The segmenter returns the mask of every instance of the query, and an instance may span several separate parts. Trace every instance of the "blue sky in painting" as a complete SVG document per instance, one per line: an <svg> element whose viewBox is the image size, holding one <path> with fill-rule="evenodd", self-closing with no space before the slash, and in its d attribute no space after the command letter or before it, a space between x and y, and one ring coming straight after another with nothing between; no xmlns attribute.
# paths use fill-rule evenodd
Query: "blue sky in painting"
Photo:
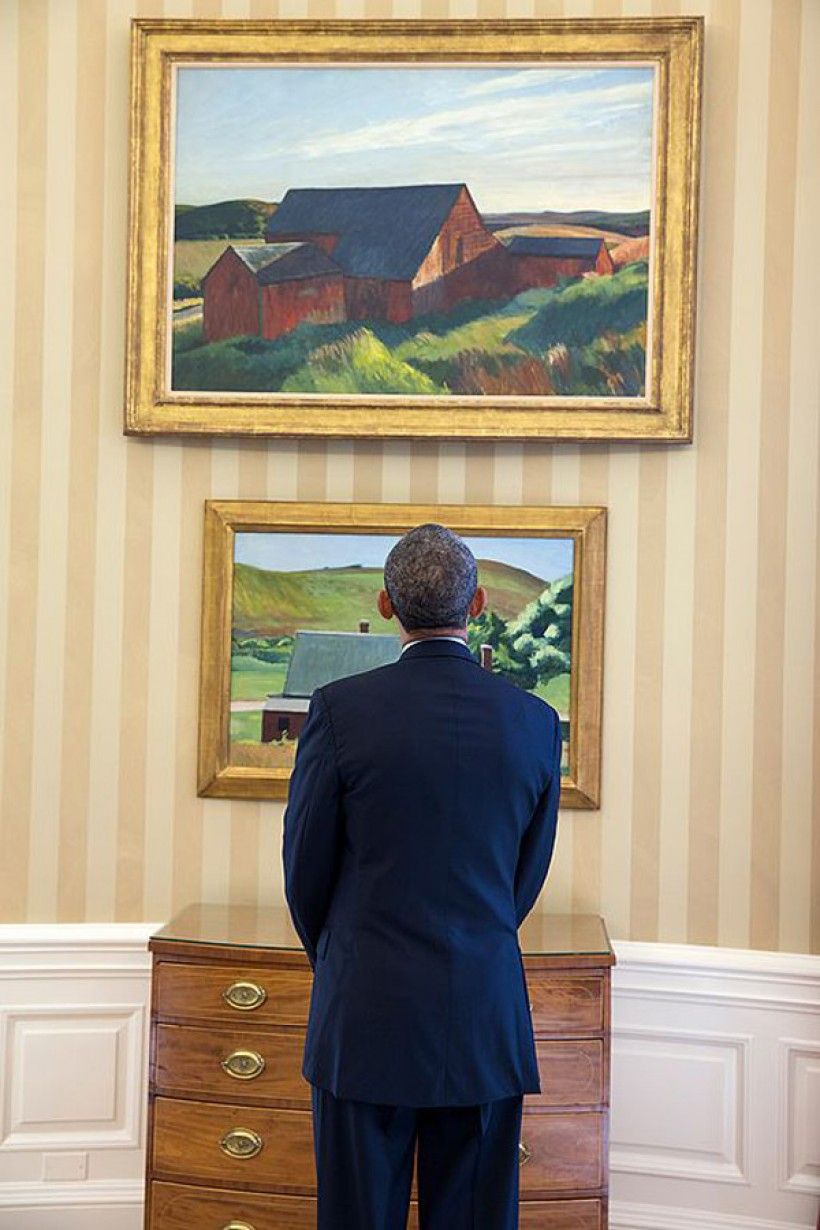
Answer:
<svg viewBox="0 0 820 1230"><path fill-rule="evenodd" d="M234 561L273 571L296 571L326 567L340 567L353 564L381 567L388 552L398 538L387 535L268 533L236 533L234 549ZM470 537L464 535L464 540L478 559L496 560L528 571L540 579L550 581L572 572L573 539Z"/></svg>
<svg viewBox="0 0 820 1230"><path fill-rule="evenodd" d="M372 186L466 181L482 212L509 210L642 209L650 206L653 93L653 68L640 66L592 68L574 66L545 68L339 67L182 67L178 70L175 202L197 204L244 197L279 201L288 187Z"/></svg>

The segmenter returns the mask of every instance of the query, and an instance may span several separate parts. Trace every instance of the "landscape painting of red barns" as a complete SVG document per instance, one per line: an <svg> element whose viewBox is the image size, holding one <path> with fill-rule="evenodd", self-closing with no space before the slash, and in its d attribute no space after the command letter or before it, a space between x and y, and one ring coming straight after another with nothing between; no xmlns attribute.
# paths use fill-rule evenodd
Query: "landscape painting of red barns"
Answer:
<svg viewBox="0 0 820 1230"><path fill-rule="evenodd" d="M546 66L179 66L175 76L174 181L169 367L171 391L187 393L476 398L647 399L653 220L653 137L656 123L657 67L651 64L568 64Z"/></svg>
<svg viewBox="0 0 820 1230"><path fill-rule="evenodd" d="M132 38L128 287L124 430L128 433L477 440L601 438L690 442L692 430L703 18L670 17L456 21L133 19Z"/></svg>

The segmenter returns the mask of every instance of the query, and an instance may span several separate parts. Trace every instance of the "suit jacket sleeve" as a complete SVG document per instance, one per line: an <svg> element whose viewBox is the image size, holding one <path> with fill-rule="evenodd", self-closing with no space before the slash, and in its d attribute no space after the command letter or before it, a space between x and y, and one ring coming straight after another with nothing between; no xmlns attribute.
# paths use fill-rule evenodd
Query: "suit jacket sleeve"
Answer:
<svg viewBox="0 0 820 1230"><path fill-rule="evenodd" d="M311 699L305 724L299 738L283 825L283 844L282 848L285 894L294 926L302 941L312 969L315 967L317 942L325 920L339 872L344 845L344 834L336 753L330 717L321 693L318 689Z"/></svg>
<svg viewBox="0 0 820 1230"><path fill-rule="evenodd" d="M533 816L521 839L514 885L516 918L518 928L532 908L546 878L556 840L558 807L561 785L561 755L562 743L558 714L552 709L552 745L550 777L538 800Z"/></svg>

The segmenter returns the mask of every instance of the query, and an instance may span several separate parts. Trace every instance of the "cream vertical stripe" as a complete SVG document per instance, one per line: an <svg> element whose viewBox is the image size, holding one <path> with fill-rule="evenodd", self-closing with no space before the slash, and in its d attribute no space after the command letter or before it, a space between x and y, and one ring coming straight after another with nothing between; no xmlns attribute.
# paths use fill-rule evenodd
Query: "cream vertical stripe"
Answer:
<svg viewBox="0 0 820 1230"><path fill-rule="evenodd" d="M668 458L665 451L649 449L642 453L639 462L638 529L635 606L637 654L635 662L635 725L633 749L632 885L630 934L645 940L658 939L658 893L661 733L660 723L663 685L663 634L665 601L663 567L664 528L666 517L666 475Z"/></svg>
<svg viewBox="0 0 820 1230"><path fill-rule="evenodd" d="M203 826L201 899L226 904L230 901L230 858L232 827L232 801L208 799L203 801ZM239 486L239 453L234 443L226 441L215 441L211 448L211 472L210 499L237 499Z"/></svg>
<svg viewBox="0 0 820 1230"><path fill-rule="evenodd" d="M813 689L818 651L814 640L818 580L815 542L818 513L818 407L820 403L820 370L815 360L820 338L815 300L820 280L820 248L816 241L816 222L820 215L820 74L816 71L820 46L820 4L803 3L799 79L795 219L794 281L791 310L791 393L786 520L786 555L784 609L782 779L779 904L779 941L783 948L799 951L809 950L812 890L811 828L812 814L812 777L806 768L812 763ZM815 900L820 893L820 885L815 885Z"/></svg>
<svg viewBox="0 0 820 1230"><path fill-rule="evenodd" d="M408 502L411 497L411 445L405 441L390 441L385 443L382 452L382 496L386 501L399 502Z"/></svg>
<svg viewBox="0 0 820 1230"><path fill-rule="evenodd" d="M75 229L74 259L84 274L75 280L72 320L71 424L69 452L70 505L67 525L68 555L66 606L66 653L64 683L62 757L62 791L59 838L60 876L57 913L60 920L83 916L85 911L87 830L89 790L91 690L94 632L93 602L94 592L98 418L100 414L99 361L101 327L103 210L100 188L103 179L105 124L105 73L108 20L105 0L88 0L77 8L77 71Z"/></svg>
<svg viewBox="0 0 820 1230"><path fill-rule="evenodd" d="M637 587L637 559L635 549L638 519L639 455L633 450L612 451L610 459L607 540L607 571L602 758L602 803L601 810L603 882L600 907L612 937L630 936L633 793L635 686L634 664L638 650L635 610ZM573 813L564 810L561 815L564 826L573 824Z"/></svg>
<svg viewBox="0 0 820 1230"><path fill-rule="evenodd" d="M775 949L778 944L779 900L780 811L782 772L783 668L786 491L789 430L791 301L793 277L797 108L799 85L801 0L781 0L773 14L770 71L770 125L777 138L768 148L764 274L764 335L761 356L761 458L758 523L758 579L755 669L755 708L749 939L753 947Z"/></svg>
<svg viewBox="0 0 820 1230"><path fill-rule="evenodd" d="M733 264L729 407L729 451L735 462L728 471L726 522L723 747L720 843L719 922L718 943L741 947L749 936L753 741L754 737L754 676L757 564L756 542L761 400L760 366L753 356L759 355L764 335L763 305L766 163L759 155L767 140L769 94L768 89L772 7L768 0L744 2L741 12L737 158L734 213L734 229L737 257Z"/></svg>
<svg viewBox="0 0 820 1230"><path fill-rule="evenodd" d="M810 826L812 835L811 865L812 873L810 900L810 951L820 951L820 824L819 820L820 814L820 655L817 650L820 643L820 592L815 588L815 600L814 643L815 647L814 666L814 715L812 749L812 806ZM820 582L820 515L818 515L815 531L816 575ZM818 461L818 483L820 486L820 455Z"/></svg>
<svg viewBox="0 0 820 1230"><path fill-rule="evenodd" d="M177 642L177 694L174 751L175 768L171 899L174 912L201 896L204 802L196 796L197 729L202 567L203 504L210 492L211 472L210 446L204 441L191 442L184 448L182 459L178 591L179 628Z"/></svg>
<svg viewBox="0 0 820 1230"><path fill-rule="evenodd" d="M2 800L4 760L1 750L5 747L6 675L10 604L3 596L10 594L10 545L12 446L12 411L14 396L15 349L15 298L10 293L0 296L0 800ZM18 178L18 15L16 5L0 6L0 111L6 120L0 129L0 163L5 169L5 191L0 194L0 225L7 238L6 286L16 285ZM0 821L3 816L0 802Z"/></svg>
<svg viewBox="0 0 820 1230"><path fill-rule="evenodd" d="M67 537L63 531L70 511L68 480L74 267L74 231L66 222L74 213L76 63L64 54L65 46L77 46L76 6L70 2L49 6L48 53L45 78L47 87L45 262L48 275L42 328L50 343L43 349L43 409L45 426L40 459L40 575L49 581L40 586L37 605L34 668L34 700L28 900L28 914L34 918L49 917L59 896L59 830L64 671L66 638Z"/></svg>
<svg viewBox="0 0 820 1230"><path fill-rule="evenodd" d="M179 642L179 577L181 564L180 537L182 515L181 496L182 447L164 440L152 452L154 464L151 537L152 543L149 614L147 635L150 651L148 660L145 843L145 861L154 870L144 883L143 915L148 918L166 918L171 912L173 868L173 837L175 817L175 792Z"/></svg>
<svg viewBox="0 0 820 1230"><path fill-rule="evenodd" d="M118 722L111 717L120 713L123 704L120 667L123 651L123 587L127 442L110 428L122 397L126 238L127 195L118 153L127 139L128 87L128 46L115 36L134 10L128 0L120 0L110 8L109 43L105 79L106 134L103 197L101 330L99 398L102 409L98 426L97 516L95 529L94 634L91 687L88 837L86 852L86 917L94 920L115 915L115 875L117 852L115 810L119 772Z"/></svg>
<svg viewBox="0 0 820 1230"><path fill-rule="evenodd" d="M260 831L261 823L261 804L257 802L237 802L231 808L231 863L229 889L231 901L238 901L257 905L260 887L259 864ZM256 498L265 486L267 471L266 447L264 442L244 441L239 451L239 484L238 493L241 498Z"/></svg>
<svg viewBox="0 0 820 1230"><path fill-rule="evenodd" d="M695 569L693 603L696 649L693 655L690 748L691 773L688 841L687 912L687 940L696 944L718 942L720 807L723 714L724 570L726 531L726 493L728 462L729 353L734 257L734 201L738 112L737 105L740 13L739 0L713 0L708 9L704 81L703 176L699 255L695 452L697 459L695 526Z"/></svg>
<svg viewBox="0 0 820 1230"><path fill-rule="evenodd" d="M560 813L556 842L548 881L536 908L548 908L553 912L571 912L572 908L575 828L573 815L565 810ZM555 446L553 456L552 491L552 502L559 505L579 503L580 462L581 452L579 445L562 443Z"/></svg>
<svg viewBox="0 0 820 1230"><path fill-rule="evenodd" d="M603 851L601 818L598 812L578 811L572 818L572 870L571 907L573 912L588 913L600 913L603 878ZM578 500L583 505L608 505L609 460L610 450L608 444L595 444L584 448L581 453L578 489Z"/></svg>
<svg viewBox="0 0 820 1230"><path fill-rule="evenodd" d="M42 442L43 342L42 331L46 277L42 240L45 225L46 121L47 7L37 0L18 10L19 89L17 114L19 159L17 172L15 278L8 290L15 298L11 458L9 489L9 584L4 597L8 604L6 653L4 740L0 798L5 856L0 861L0 908L4 919L19 920L27 918L26 888L28 880L33 725L34 635L39 583L39 528L40 454Z"/></svg>
<svg viewBox="0 0 820 1230"><path fill-rule="evenodd" d="M659 792L660 826L658 856L658 940L671 941L687 932L688 826L691 759L689 736L692 717L692 677L697 638L694 604L695 578L696 450L677 450L667 467L667 497L663 547L664 587L660 711L658 719L661 742Z"/></svg>
<svg viewBox="0 0 820 1230"><path fill-rule="evenodd" d="M142 917L144 881L153 869L145 867L144 848L144 824L146 800L147 721L149 660L145 632L150 616L151 536L153 497L153 461L150 444L137 440L128 451L126 478L126 532L124 553L122 658L120 728L118 829L115 909L117 919L135 922Z"/></svg>

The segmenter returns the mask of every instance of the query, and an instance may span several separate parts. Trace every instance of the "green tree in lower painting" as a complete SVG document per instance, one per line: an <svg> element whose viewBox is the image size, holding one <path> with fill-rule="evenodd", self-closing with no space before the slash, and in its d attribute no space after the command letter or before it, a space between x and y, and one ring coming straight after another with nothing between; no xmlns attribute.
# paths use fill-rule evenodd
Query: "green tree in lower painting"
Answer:
<svg viewBox="0 0 820 1230"><path fill-rule="evenodd" d="M468 630L470 647L476 652L481 644L490 644L494 649L493 668L522 688L530 690L570 671L571 633L573 582L571 575L552 583L514 619L506 623L497 614L490 612L471 622Z"/></svg>

